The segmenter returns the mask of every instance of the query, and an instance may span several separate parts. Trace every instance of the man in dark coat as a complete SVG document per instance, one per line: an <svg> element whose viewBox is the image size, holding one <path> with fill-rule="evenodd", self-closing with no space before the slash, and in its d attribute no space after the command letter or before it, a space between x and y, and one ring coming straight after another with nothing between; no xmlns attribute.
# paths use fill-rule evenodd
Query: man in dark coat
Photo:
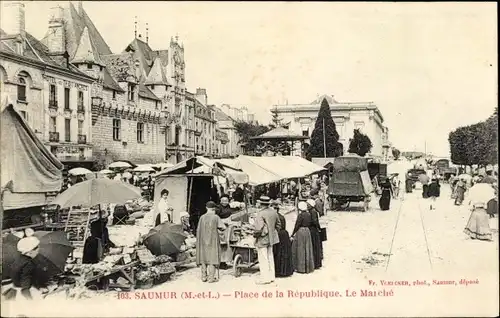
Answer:
<svg viewBox="0 0 500 318"><path fill-rule="evenodd" d="M215 211L216 205L213 201L209 201L206 205L207 212L200 217L197 228L196 253L196 263L201 266L201 278L203 282L209 281L209 283L216 282L215 273L215 267L219 266L221 258L220 236L218 230L224 230L225 226L220 217L216 215Z"/></svg>

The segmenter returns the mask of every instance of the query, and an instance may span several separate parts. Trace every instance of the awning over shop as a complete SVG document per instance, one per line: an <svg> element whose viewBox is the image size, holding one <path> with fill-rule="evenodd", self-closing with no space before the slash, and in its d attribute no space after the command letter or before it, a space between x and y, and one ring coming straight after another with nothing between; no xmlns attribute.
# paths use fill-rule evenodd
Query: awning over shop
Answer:
<svg viewBox="0 0 500 318"><path fill-rule="evenodd" d="M9 203L7 199L13 196L9 195L4 196L3 205L4 209L12 209L26 207L26 202L31 206L42 205L46 203L44 194L48 192L57 192L61 189L62 183L62 173L63 165L53 154L49 152L24 120L7 100L4 100L0 123L1 129L1 143L2 147L1 156L1 180L2 191L7 190L13 194L22 194L27 199L21 202L17 199ZM36 194L35 197L40 199L27 198L31 194Z"/></svg>
<svg viewBox="0 0 500 318"><path fill-rule="evenodd" d="M250 184L255 185L276 182L285 179L305 177L325 170L324 168L308 161L300 157L294 156L252 157L254 156L240 156L236 159L238 162L238 167L240 168L249 175Z"/></svg>
<svg viewBox="0 0 500 318"><path fill-rule="evenodd" d="M218 176L226 177L234 181L235 183L242 184L248 183L248 175L239 168L230 166L222 163L216 160L209 159L201 156L196 156L181 162L156 174L155 176L194 173L209 173Z"/></svg>

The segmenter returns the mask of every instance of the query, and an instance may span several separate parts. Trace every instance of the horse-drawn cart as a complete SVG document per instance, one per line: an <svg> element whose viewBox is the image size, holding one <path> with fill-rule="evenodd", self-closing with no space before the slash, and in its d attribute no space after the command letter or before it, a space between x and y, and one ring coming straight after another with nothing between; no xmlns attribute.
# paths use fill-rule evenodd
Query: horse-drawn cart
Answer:
<svg viewBox="0 0 500 318"><path fill-rule="evenodd" d="M363 210L368 211L372 191L373 193L373 187L369 176L367 159L359 156L351 155L349 156L342 156L335 159L332 166L333 171L328 190L328 193L334 210L338 210L342 208L347 208L351 202L363 202Z"/></svg>

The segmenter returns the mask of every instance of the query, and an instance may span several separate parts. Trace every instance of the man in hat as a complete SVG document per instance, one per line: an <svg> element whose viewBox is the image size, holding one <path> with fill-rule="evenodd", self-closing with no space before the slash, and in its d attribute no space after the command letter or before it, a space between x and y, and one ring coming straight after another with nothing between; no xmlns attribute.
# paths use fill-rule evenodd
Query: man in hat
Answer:
<svg viewBox="0 0 500 318"><path fill-rule="evenodd" d="M255 245L257 249L261 279L256 284L269 284L275 280L275 269L273 249L273 245L279 243L279 237L276 228L282 226L275 210L270 207L271 200L268 196L263 196L258 200L263 208L257 214L255 221L255 239L256 237Z"/></svg>
<svg viewBox="0 0 500 318"><path fill-rule="evenodd" d="M202 281L212 283L218 281L215 277L215 267L220 265L221 257L220 239L218 230L225 230L225 225L215 211L216 205L213 201L209 201L206 205L207 212L200 217L197 228L196 253L196 263L201 266L201 277Z"/></svg>

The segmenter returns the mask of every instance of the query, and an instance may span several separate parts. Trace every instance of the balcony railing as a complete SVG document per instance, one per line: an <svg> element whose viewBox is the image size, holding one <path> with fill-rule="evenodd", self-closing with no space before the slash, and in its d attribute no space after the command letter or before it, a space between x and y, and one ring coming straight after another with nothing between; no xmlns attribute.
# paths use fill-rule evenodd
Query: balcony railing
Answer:
<svg viewBox="0 0 500 318"><path fill-rule="evenodd" d="M57 100L49 100L49 108L56 109L58 108L58 104Z"/></svg>
<svg viewBox="0 0 500 318"><path fill-rule="evenodd" d="M84 108L83 104L78 104L77 107L77 113L83 113L85 112L85 108Z"/></svg>
<svg viewBox="0 0 500 318"><path fill-rule="evenodd" d="M49 142L59 142L59 132L49 132Z"/></svg>
<svg viewBox="0 0 500 318"><path fill-rule="evenodd" d="M86 136L87 135L79 134L78 135L78 144L85 144L87 143Z"/></svg>

